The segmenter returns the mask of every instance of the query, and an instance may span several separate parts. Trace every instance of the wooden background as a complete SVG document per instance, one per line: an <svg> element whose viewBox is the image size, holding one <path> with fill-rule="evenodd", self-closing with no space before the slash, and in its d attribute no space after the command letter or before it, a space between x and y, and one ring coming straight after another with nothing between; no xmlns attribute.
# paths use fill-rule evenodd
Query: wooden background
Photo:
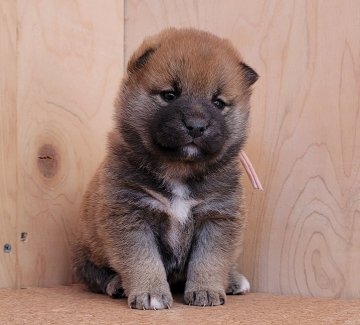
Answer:
<svg viewBox="0 0 360 325"><path fill-rule="evenodd" d="M252 190L246 178L249 224L240 268L250 278L254 290L283 294L294 294L331 297L360 297L360 2L356 0L294 0L240 0L169 0L81 1L1 0L0 5L0 244L12 244L11 253L0 252L0 287L46 286L71 283L69 251L76 228L81 197L88 181L104 154L106 133L111 129L112 103L128 58L144 37L157 32L167 26L194 26L231 39L247 61L261 76L255 88L252 104L252 129L247 149L266 190L262 193Z"/></svg>

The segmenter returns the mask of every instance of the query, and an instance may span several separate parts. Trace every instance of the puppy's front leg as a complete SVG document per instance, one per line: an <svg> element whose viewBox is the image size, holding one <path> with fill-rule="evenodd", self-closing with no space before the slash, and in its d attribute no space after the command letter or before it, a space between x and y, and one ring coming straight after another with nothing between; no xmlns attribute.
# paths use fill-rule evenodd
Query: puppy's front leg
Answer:
<svg viewBox="0 0 360 325"><path fill-rule="evenodd" d="M211 306L220 305L225 303L226 295L225 291L227 284L229 270L235 251L236 240L239 227L235 221L226 220L209 220L202 224L196 236L188 267L184 299L186 304L201 306Z"/></svg>
<svg viewBox="0 0 360 325"><path fill-rule="evenodd" d="M165 269L158 250L152 230L147 225L136 222L123 229L119 228L115 231L110 231L107 246L107 253L110 257L111 265L120 275L125 291L125 293L128 297L128 303L131 308L142 309L163 309L170 308L173 301L166 275Z"/></svg>

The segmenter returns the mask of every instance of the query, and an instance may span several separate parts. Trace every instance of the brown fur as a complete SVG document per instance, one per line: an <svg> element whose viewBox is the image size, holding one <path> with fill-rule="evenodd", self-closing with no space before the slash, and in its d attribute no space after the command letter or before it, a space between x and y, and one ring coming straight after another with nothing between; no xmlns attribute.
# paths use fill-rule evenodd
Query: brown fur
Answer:
<svg viewBox="0 0 360 325"><path fill-rule="evenodd" d="M81 214L81 231L74 255L74 268L79 279L87 284L91 290L108 294L115 297L127 296L130 307L141 309L158 309L170 307L172 303L170 286L185 285L184 303L196 305L218 305L225 302L225 292L237 294L248 290L247 281L234 267L241 242L245 215L242 205L242 190L237 156L246 139L249 111L249 100L252 84L257 80L257 74L243 62L241 57L229 42L208 33L191 29L168 29L157 35L147 39L132 56L116 104L115 127L109 136L107 156L96 173L86 193ZM169 91L177 98L166 99ZM221 101L227 103L225 107L221 107Z"/></svg>

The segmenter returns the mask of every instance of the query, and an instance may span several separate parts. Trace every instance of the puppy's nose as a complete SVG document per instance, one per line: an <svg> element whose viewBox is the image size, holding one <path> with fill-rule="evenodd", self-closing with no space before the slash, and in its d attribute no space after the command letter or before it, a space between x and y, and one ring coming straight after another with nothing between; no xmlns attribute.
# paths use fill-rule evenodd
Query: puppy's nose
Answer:
<svg viewBox="0 0 360 325"><path fill-rule="evenodd" d="M188 130L189 135L190 135L194 138L200 137L208 127L208 124L206 120L202 118L189 118L183 121L186 127Z"/></svg>

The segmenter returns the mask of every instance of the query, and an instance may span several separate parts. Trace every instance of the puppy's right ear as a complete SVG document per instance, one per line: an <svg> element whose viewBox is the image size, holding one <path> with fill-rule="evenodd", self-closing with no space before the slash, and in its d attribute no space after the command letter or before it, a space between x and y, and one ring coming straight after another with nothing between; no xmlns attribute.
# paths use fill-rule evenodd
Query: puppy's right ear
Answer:
<svg viewBox="0 0 360 325"><path fill-rule="evenodd" d="M142 45L137 49L131 57L129 61L127 66L127 70L129 75L139 70L144 67L149 60L150 58L155 52L158 47L155 43L147 41L144 41Z"/></svg>

